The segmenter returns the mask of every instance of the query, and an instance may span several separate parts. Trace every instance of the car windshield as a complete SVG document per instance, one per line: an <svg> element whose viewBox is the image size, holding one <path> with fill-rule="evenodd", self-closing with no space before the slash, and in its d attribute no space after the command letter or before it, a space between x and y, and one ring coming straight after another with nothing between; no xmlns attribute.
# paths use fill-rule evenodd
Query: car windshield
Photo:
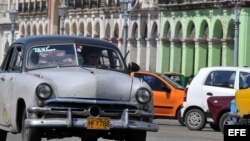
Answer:
<svg viewBox="0 0 250 141"><path fill-rule="evenodd" d="M119 54L119 53L114 50L108 48L102 47L98 47L82 45L69 44L67 45L55 45L37 46L30 49L28 55L27 64L27 68L32 69L37 69L51 67L68 67L72 66L91 67L99 68L104 69L110 69L123 71L124 67L122 59L122 58Z"/></svg>

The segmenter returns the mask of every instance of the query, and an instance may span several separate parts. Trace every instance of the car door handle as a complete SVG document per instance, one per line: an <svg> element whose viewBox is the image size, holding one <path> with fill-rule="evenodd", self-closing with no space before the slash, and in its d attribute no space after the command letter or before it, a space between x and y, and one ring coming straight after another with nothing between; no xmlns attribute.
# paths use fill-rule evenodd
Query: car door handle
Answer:
<svg viewBox="0 0 250 141"><path fill-rule="evenodd" d="M1 77L3 78L0 78L2 81L5 81L5 78Z"/></svg>
<svg viewBox="0 0 250 141"><path fill-rule="evenodd" d="M214 95L210 92L208 92L207 94L208 96L212 96Z"/></svg>

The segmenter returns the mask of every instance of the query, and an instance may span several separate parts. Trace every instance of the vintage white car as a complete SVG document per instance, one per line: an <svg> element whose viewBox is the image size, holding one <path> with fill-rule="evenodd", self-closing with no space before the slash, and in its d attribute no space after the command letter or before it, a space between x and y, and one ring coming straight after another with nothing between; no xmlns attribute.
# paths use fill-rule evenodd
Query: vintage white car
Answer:
<svg viewBox="0 0 250 141"><path fill-rule="evenodd" d="M146 135L147 131L157 132L159 127L152 121L154 116L152 91L148 84L138 78L131 77L130 73L139 70L139 66L135 63L131 62L127 65L118 48L113 44L107 41L99 39L86 37L74 36L46 35L48 36L40 36L26 37L16 40L9 48L2 63L0 73L0 140L5 141L8 132L15 134L22 133L22 141L41 141L43 137L48 139L70 137L79 137L83 141L96 141L101 137L105 139L132 141L146 141ZM94 59L97 64L90 64L89 59Z"/></svg>

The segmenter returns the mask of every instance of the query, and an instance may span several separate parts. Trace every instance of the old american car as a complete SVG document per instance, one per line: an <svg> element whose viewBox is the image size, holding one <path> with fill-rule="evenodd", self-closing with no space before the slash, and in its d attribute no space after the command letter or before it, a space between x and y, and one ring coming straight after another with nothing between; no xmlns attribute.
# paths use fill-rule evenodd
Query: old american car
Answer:
<svg viewBox="0 0 250 141"><path fill-rule="evenodd" d="M131 62L126 66L125 62L118 48L113 44L107 41L93 38L73 36L46 35L48 36L34 36L21 38L17 40L9 47L1 66L0 77L0 118L0 140L5 141L7 133L22 133L22 141L39 141L43 138L51 139L56 138L72 137L75 136L81 138L82 141L95 141L101 137L106 139L132 141L146 141L146 135L147 131L158 132L158 125L152 122L154 116L152 91L148 84L137 78L131 78L130 73L139 70L139 66L135 63ZM99 56L97 65L85 65L87 53L91 50L97 52Z"/></svg>
<svg viewBox="0 0 250 141"><path fill-rule="evenodd" d="M224 125L231 125L233 124L230 115L229 117L230 112L231 102L235 97L236 96L212 96L207 99L207 102L208 106L212 119L214 120L214 124L211 124L211 127L215 130L221 131L223 134L224 130Z"/></svg>
<svg viewBox="0 0 250 141"><path fill-rule="evenodd" d="M180 110L183 102L184 96L184 89L180 84L163 74L155 72L145 71L137 71L139 72L135 72L131 73L131 75L142 79L149 84L149 85L153 91L154 101L154 107L155 117L153 118L161 118L174 119L178 119L179 123L184 126L183 120L182 122L179 116L180 116Z"/></svg>

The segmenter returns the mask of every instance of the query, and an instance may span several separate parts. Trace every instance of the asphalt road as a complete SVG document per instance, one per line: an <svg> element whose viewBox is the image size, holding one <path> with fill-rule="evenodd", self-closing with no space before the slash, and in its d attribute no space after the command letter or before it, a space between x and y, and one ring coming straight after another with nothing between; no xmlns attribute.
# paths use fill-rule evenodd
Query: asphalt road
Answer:
<svg viewBox="0 0 250 141"><path fill-rule="evenodd" d="M175 120L168 120L165 119L161 120L154 120L154 122L159 124L159 128L160 127L158 132L148 132L147 137L147 141L223 141L223 135L221 132L217 132L212 129L208 126L207 126L201 131L191 131L184 126L179 125L179 123ZM7 141L21 141L21 135L19 134L15 135L11 134L8 134ZM48 140L51 141L80 141L80 138L74 138L76 137L72 138L58 139ZM110 141L108 140L100 139L97 141ZM44 141L48 141L45 139L41 140Z"/></svg>

